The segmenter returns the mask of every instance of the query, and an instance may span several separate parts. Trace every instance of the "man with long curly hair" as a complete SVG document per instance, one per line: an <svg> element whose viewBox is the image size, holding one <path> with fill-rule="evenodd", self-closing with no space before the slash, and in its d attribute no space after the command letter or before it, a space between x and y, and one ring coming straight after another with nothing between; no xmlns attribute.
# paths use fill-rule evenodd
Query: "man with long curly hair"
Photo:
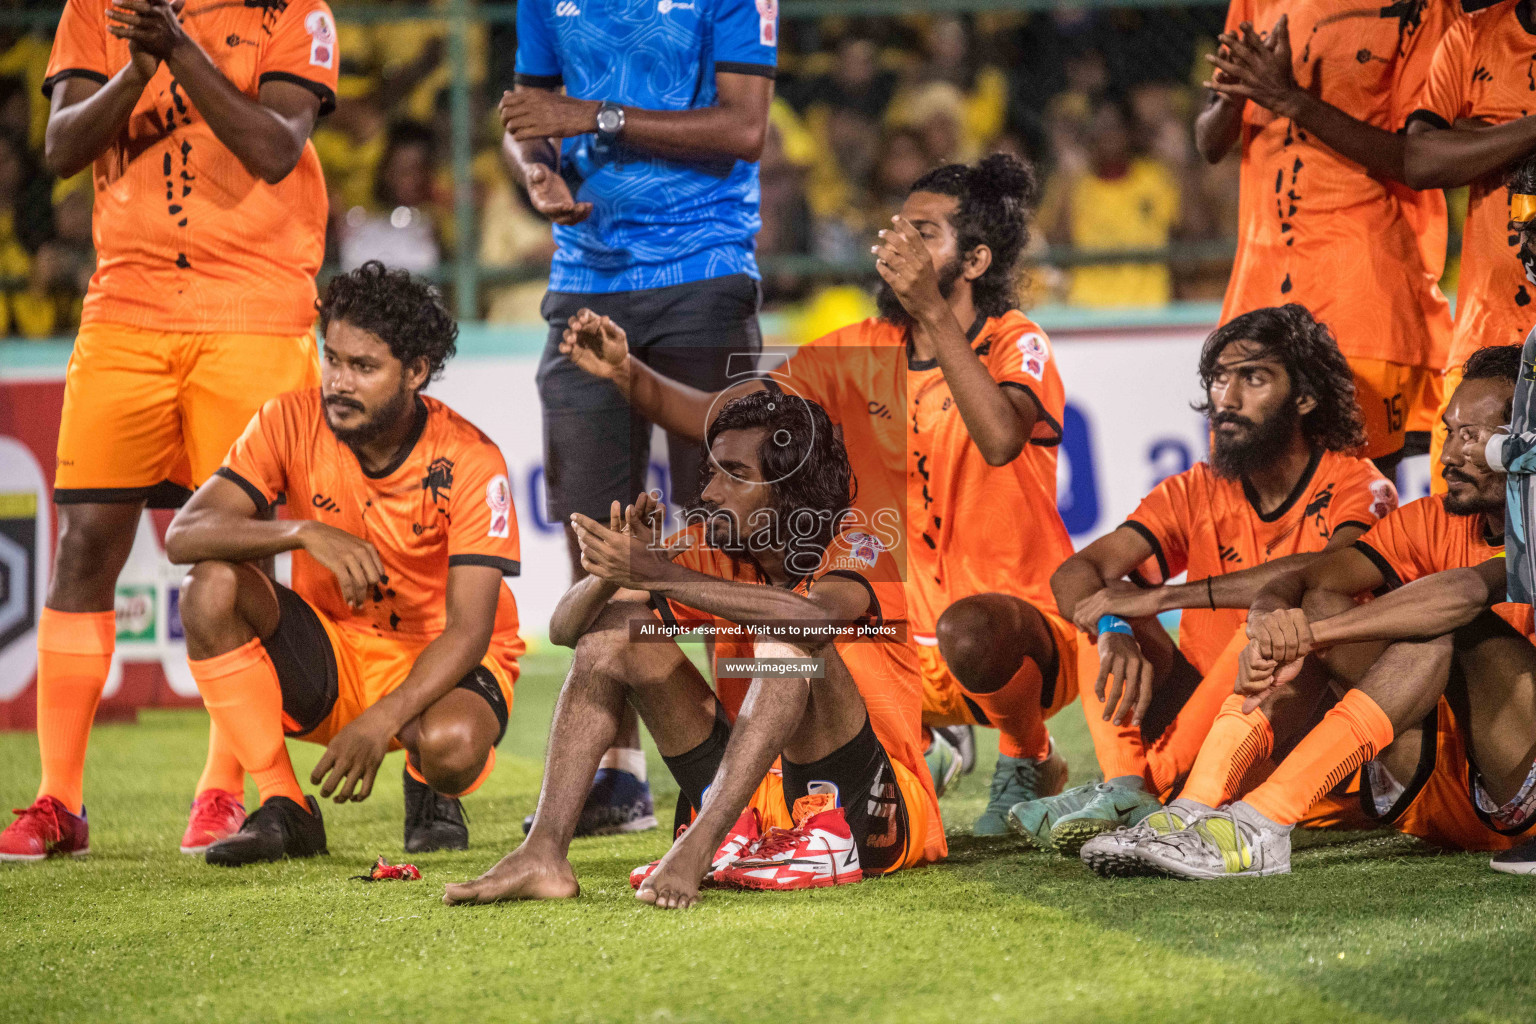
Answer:
<svg viewBox="0 0 1536 1024"><path fill-rule="evenodd" d="M700 503L680 537L663 548L657 532L659 506L645 493L622 514L615 502L607 524L573 515L587 576L566 593L550 622L551 640L576 649L552 723L542 792L527 840L478 879L446 889L449 904L573 897L580 889L568 855L592 772L617 731L626 702L636 707L694 814L665 858L630 873L638 898L666 910L693 905L701 884L779 891L847 884L941 858L947 852L936 799L917 739L922 690L913 651L899 636L907 615L904 589L890 557L861 532L847 529L853 476L845 447L824 409L802 398L761 389L727 401L712 421L705 439L709 456ZM713 689L671 636L671 628L706 627L714 641Z"/></svg>
<svg viewBox="0 0 1536 1024"><path fill-rule="evenodd" d="M1161 482L1122 526L1066 561L1051 579L1059 607L1098 642L1101 660L1096 686L1085 677L1081 698L1105 781L1018 806L1011 811L1013 824L1038 845L1094 856L1096 835L1150 819L1149 829L1162 824L1161 803L1190 770L1213 723L1241 710L1224 703L1231 697L1247 608L1266 583L1331 551L1347 547L1397 504L1395 489L1360 453L1366 436L1349 368L1329 329L1297 304L1244 313L1210 334L1200 355L1199 376L1207 398L1195 407L1208 418L1212 433L1211 458ZM1176 649L1155 616L1183 608ZM1169 585L1166 581L1187 572L1186 584Z"/></svg>
<svg viewBox="0 0 1536 1024"><path fill-rule="evenodd" d="M302 791L285 749L284 734L327 746L309 781L338 802L366 800L385 753L403 746L406 755L407 851L467 847L467 828L456 799L480 786L494 765L494 746L505 732L522 646L514 600L502 578L519 572L518 535L503 455L485 435L446 406L420 393L454 353L457 328L435 288L371 261L331 282L319 306L325 344L320 387L273 398L257 413L214 476L196 492L166 533L167 555L191 567L180 603L191 669L210 715L258 785L262 804L237 833L208 847L208 863L231 866L325 853L326 839L317 802ZM253 563L291 551L294 588L278 585ZM266 513L285 499L291 517L273 522Z"/></svg>

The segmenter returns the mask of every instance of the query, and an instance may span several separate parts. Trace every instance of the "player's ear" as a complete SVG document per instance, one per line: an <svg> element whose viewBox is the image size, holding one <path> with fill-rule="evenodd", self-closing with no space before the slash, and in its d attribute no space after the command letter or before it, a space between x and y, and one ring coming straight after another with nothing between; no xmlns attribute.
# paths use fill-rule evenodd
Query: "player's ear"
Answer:
<svg viewBox="0 0 1536 1024"><path fill-rule="evenodd" d="M992 261L992 253L989 247L983 244L976 247L967 254L963 266L963 275L967 281L975 281L985 274Z"/></svg>
<svg viewBox="0 0 1536 1024"><path fill-rule="evenodd" d="M1310 394L1303 394L1296 399L1296 403L1298 411L1301 416L1305 416L1317 408L1318 403L1316 397Z"/></svg>
<svg viewBox="0 0 1536 1024"><path fill-rule="evenodd" d="M418 357L404 366L404 382L413 391L420 391L426 384L430 376L431 368L430 364L425 357Z"/></svg>

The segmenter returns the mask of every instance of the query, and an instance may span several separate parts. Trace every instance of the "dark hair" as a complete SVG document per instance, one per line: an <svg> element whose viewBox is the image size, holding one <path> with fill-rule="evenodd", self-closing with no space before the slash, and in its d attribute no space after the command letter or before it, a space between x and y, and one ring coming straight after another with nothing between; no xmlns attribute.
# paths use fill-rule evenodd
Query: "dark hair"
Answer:
<svg viewBox="0 0 1536 1024"><path fill-rule="evenodd" d="M1518 377L1521 367L1522 344L1484 347L1475 351L1462 366L1462 380L1489 379L1499 379L1513 383Z"/></svg>
<svg viewBox="0 0 1536 1024"><path fill-rule="evenodd" d="M1532 153L1517 163L1512 170L1506 183L1509 194L1536 195L1536 153Z"/></svg>
<svg viewBox="0 0 1536 1024"><path fill-rule="evenodd" d="M824 409L815 402L776 390L761 390L731 400L722 407L706 433L706 449L726 431L762 428L766 433L757 451L761 473L772 489L772 508L777 524L786 531L791 548L819 557L837 534L850 509L854 490L853 474L843 442ZM717 468L708 457L701 465L701 494Z"/></svg>
<svg viewBox="0 0 1536 1024"><path fill-rule="evenodd" d="M1357 402L1353 375L1329 327L1315 320L1307 308L1292 302L1283 306L1263 308L1238 316L1218 328L1206 340L1199 359L1199 377L1207 398L1193 407L1208 417L1214 414L1208 391L1218 372L1217 360L1228 345L1239 340L1253 341L1282 363L1290 380L1293 397L1311 396L1317 405L1300 420L1303 436L1313 445L1329 451L1343 452L1362 448L1367 441L1363 417Z"/></svg>
<svg viewBox="0 0 1536 1024"><path fill-rule="evenodd" d="M333 321L341 321L379 336L398 360L408 365L418 359L427 360L430 380L440 377L445 364L455 353L458 328L438 289L400 269L390 269L373 259L352 271L332 278L318 304L321 332L326 332Z"/></svg>
<svg viewBox="0 0 1536 1024"><path fill-rule="evenodd" d="M1018 292L1021 276L1018 265L1030 237L1030 226L1038 196L1038 186L1033 167L1011 155L994 153L973 166L956 163L937 168L917 179L910 192L926 192L955 197L959 203L951 221L958 237L958 248L962 257L980 245L988 245L993 256L989 268L972 283L972 300L978 313L987 318L999 316L1019 306Z"/></svg>

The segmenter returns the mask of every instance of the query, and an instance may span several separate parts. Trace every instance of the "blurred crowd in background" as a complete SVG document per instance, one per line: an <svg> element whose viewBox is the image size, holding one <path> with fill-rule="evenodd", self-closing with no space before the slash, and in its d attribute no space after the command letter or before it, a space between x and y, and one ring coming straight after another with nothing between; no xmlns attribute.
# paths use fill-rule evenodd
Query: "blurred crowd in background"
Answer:
<svg viewBox="0 0 1536 1024"><path fill-rule="evenodd" d="M918 176L933 166L1005 150L1033 160L1042 186L1028 291L1031 303L1153 307L1182 299L1219 299L1226 283L1237 216L1237 155L1209 166L1194 152L1192 127L1225 7L1208 6L860 19L837 17L782 22L779 78L761 170L763 227L757 239L768 308L794 309L810 321L839 325L868 312L863 285L872 273L868 247ZM516 27L476 22L469 34L469 82L475 132L472 170L476 238L459 238L454 215L447 23L421 20L350 21L348 0L334 0L343 61L337 108L313 134L330 189L328 265L348 270L371 257L452 283L451 263L465 245L484 269L480 312L493 323L536 322L553 238L501 164L495 103L512 84ZM71 332L92 266L90 172L58 182L45 171L40 154L48 107L40 92L52 31L0 27L0 336L55 337Z"/></svg>

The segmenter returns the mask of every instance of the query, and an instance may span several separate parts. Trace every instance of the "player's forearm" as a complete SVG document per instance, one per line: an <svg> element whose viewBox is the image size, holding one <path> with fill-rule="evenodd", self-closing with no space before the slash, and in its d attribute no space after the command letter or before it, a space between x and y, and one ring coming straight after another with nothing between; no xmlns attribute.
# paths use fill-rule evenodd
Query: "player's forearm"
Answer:
<svg viewBox="0 0 1536 1024"><path fill-rule="evenodd" d="M1211 608L1248 610L1253 607L1260 595L1270 583L1290 573L1299 571L1314 555L1304 554L1278 559L1237 572L1217 575L1188 583L1161 587L1155 591L1160 603L1160 610Z"/></svg>
<svg viewBox="0 0 1536 1024"><path fill-rule="evenodd" d="M453 690L461 680L481 662L487 652L490 633L488 628L454 628L450 625L421 651L403 683L373 706L369 712L389 723L396 735L434 703Z"/></svg>
<svg viewBox="0 0 1536 1024"><path fill-rule="evenodd" d="M187 565L205 561L252 562L302 548L304 532L312 525L309 521L248 519L224 514L209 514L190 510L179 513L168 528L164 545L167 558L174 564Z"/></svg>
<svg viewBox="0 0 1536 1024"><path fill-rule="evenodd" d="M1276 113L1289 118L1341 155L1362 165L1373 173L1405 183L1404 157L1406 140L1405 134L1388 131L1359 120L1303 90L1295 89L1285 105L1277 107Z"/></svg>
<svg viewBox="0 0 1536 1024"><path fill-rule="evenodd" d="M760 159L767 132L766 118L732 105L717 105L690 110L658 111L626 107L622 141L627 146L674 160L709 160L727 157L750 162Z"/></svg>
<svg viewBox="0 0 1536 1024"><path fill-rule="evenodd" d="M1458 187L1506 167L1522 158L1536 148L1536 114L1499 125L1477 127L1421 130L1406 135L1404 152L1404 183L1417 189Z"/></svg>
<svg viewBox="0 0 1536 1024"><path fill-rule="evenodd" d="M1196 148L1208 163L1219 163L1239 140L1241 131L1243 107L1246 101L1215 95L1197 119L1195 127Z"/></svg>
<svg viewBox="0 0 1536 1024"><path fill-rule="evenodd" d="M1097 593L1109 583L1098 566L1080 553L1067 559L1050 578L1050 585L1060 614L1071 622L1074 618L1078 603Z"/></svg>
<svg viewBox="0 0 1536 1024"><path fill-rule="evenodd" d="M671 433L698 441L705 438L713 412L717 412L717 394L699 390L658 373L632 356L628 356L621 371L615 379L615 383L633 408L652 423Z"/></svg>
<svg viewBox="0 0 1536 1024"><path fill-rule="evenodd" d="M1468 624L1503 595L1492 592L1476 568L1464 568L1433 574L1339 614L1313 622L1311 628L1314 646L1324 648L1352 642L1439 637Z"/></svg>
<svg viewBox="0 0 1536 1024"><path fill-rule="evenodd" d="M1024 423L1015 405L1010 401L970 347L963 330L946 304L933 314L920 319L916 329L922 331L933 342L940 366L969 435L990 466L1006 465L1023 452L1034 422Z"/></svg>
<svg viewBox="0 0 1536 1024"><path fill-rule="evenodd" d="M656 595L663 596L730 622L746 625L771 622L790 621L808 625L831 624L821 606L809 599L779 587L729 582L671 564L657 580L646 582L646 589Z"/></svg>
<svg viewBox="0 0 1536 1024"><path fill-rule="evenodd" d="M108 148L123 130L150 79L140 72L136 63L130 61L104 85L84 99L66 106L55 106L48 120L45 136L45 162L50 172L60 178L71 177L91 164ZM73 80L67 79L54 87L67 92Z"/></svg>
<svg viewBox="0 0 1536 1024"><path fill-rule="evenodd" d="M1251 603L1250 608L1251 613L1271 612L1283 609L1300 608L1308 588L1306 577L1301 570L1294 568L1289 569L1272 577L1261 587Z"/></svg>
<svg viewBox="0 0 1536 1024"><path fill-rule="evenodd" d="M173 50L166 64L219 141L235 155L251 174L270 184L276 184L288 175L297 164L308 136L295 123L237 89L212 62L196 42L188 37Z"/></svg>
<svg viewBox="0 0 1536 1024"><path fill-rule="evenodd" d="M561 598L551 617L548 629L550 641L556 645L572 648L589 629L619 588L614 584L594 576L587 576L569 589Z"/></svg>
<svg viewBox="0 0 1536 1024"><path fill-rule="evenodd" d="M505 131L502 136L501 150L503 159L509 171L518 183L526 187L528 170L537 164L557 172L560 166L560 152L556 143L550 139L542 138L519 141Z"/></svg>

